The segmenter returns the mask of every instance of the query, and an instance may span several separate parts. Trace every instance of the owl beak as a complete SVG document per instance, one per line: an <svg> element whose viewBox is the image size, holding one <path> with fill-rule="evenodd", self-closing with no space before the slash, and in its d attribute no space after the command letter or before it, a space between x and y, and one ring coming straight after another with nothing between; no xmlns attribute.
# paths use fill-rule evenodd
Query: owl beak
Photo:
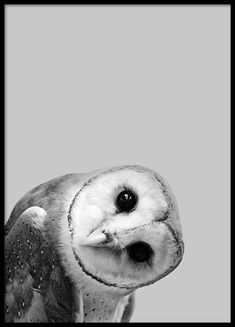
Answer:
<svg viewBox="0 0 235 327"><path fill-rule="evenodd" d="M99 246L105 246L113 240L111 236L103 231L99 228L98 228L90 234L86 238L82 243L83 246L92 246L90 247Z"/></svg>

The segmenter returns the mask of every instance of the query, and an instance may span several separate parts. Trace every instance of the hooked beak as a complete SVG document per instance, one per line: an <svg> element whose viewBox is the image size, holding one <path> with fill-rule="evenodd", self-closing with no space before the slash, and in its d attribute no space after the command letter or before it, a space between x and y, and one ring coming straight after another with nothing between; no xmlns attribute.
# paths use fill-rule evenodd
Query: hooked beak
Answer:
<svg viewBox="0 0 235 327"><path fill-rule="evenodd" d="M106 232L100 228L99 228L90 233L82 243L83 246L99 247L109 245L109 246L112 245L112 246L116 244L114 237L110 234Z"/></svg>

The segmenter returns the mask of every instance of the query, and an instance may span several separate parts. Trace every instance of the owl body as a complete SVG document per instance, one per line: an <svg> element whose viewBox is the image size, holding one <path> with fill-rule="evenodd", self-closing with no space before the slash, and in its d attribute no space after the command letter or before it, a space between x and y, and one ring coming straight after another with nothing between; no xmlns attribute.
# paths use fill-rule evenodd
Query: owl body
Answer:
<svg viewBox="0 0 235 327"><path fill-rule="evenodd" d="M166 181L158 174L144 167L138 166L124 166L101 170L97 170L87 174L71 174L60 177L38 186L24 196L15 206L5 227L6 235L5 251L6 255L5 264L6 291L5 302L6 321L74 322L129 321L133 311L134 296L136 289L153 283L167 275L180 263L183 253L182 234L177 205L172 191Z"/></svg>

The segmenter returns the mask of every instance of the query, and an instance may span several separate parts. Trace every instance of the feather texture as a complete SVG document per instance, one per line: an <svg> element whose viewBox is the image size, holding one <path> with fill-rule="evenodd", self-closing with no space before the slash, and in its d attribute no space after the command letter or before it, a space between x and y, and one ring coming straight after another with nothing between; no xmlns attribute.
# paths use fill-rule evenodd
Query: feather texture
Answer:
<svg viewBox="0 0 235 327"><path fill-rule="evenodd" d="M47 237L44 230L44 222L46 218L46 213L42 208L36 207L31 207L22 214L13 226L6 238L5 243L5 282L6 280L5 310L6 314L5 319L6 322L20 322L24 321L33 322L70 322L75 321L79 308L75 303L73 296L72 285L68 278L65 275L50 241Z"/></svg>

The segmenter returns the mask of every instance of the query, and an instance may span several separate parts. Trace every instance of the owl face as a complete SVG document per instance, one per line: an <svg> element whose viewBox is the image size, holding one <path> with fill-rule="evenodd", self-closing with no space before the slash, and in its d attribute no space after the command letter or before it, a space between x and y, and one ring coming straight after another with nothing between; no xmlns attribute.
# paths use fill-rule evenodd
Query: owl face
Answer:
<svg viewBox="0 0 235 327"><path fill-rule="evenodd" d="M127 166L129 167L114 168L97 174L90 178L76 194L70 207L68 219L74 257L84 272L100 283L122 289L132 290L153 283L170 272L180 263L183 253L183 246L181 228L179 221L178 212L172 192L160 176L148 169L137 166Z"/></svg>

